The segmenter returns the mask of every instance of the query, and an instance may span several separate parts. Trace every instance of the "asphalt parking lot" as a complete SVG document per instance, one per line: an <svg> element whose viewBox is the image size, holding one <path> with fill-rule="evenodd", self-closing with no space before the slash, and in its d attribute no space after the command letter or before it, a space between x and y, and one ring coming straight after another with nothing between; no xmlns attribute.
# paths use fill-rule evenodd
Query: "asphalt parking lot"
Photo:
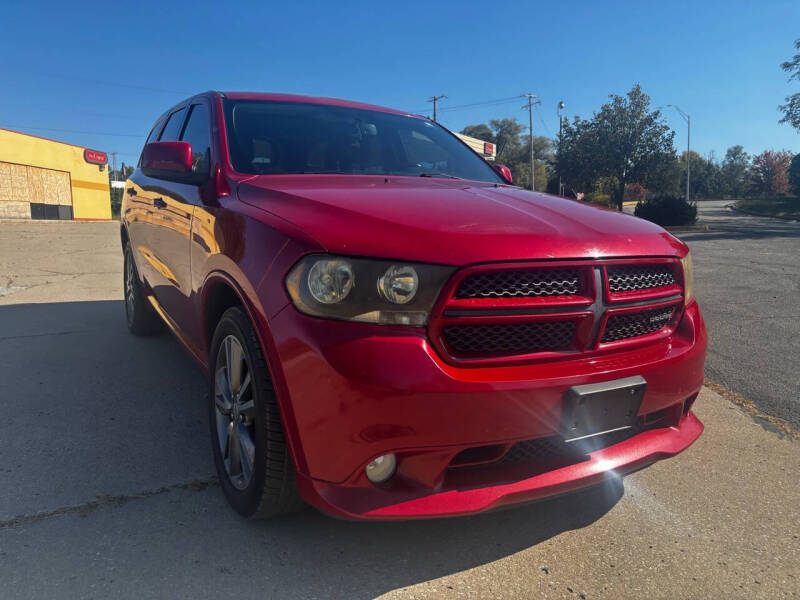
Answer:
<svg viewBox="0 0 800 600"><path fill-rule="evenodd" d="M707 379L717 383L751 401L763 412L786 420L797 429L800 423L800 223L747 215L726 209L727 201L698 202L699 219L710 227L709 231L677 234L692 248L695 266L696 294L706 319L712 341L707 358L706 369Z"/></svg>
<svg viewBox="0 0 800 600"><path fill-rule="evenodd" d="M511 510L467 518L407 523L363 523L334 520L312 510L260 524L245 522L229 510L215 481L207 430L201 371L168 334L147 340L130 337L124 326L121 283L122 264L117 223L0 223L0 405L7 416L0 424L0 598L534 598L787 598L800 596L800 443L709 390L703 390L695 408L707 431L683 454L599 488ZM715 246L714 238L686 236L695 253L699 299L712 298L702 279L732 263L710 256L736 255L736 247ZM707 312L712 336L720 318L737 318L716 307ZM714 366L714 352L727 355L713 344L709 363ZM750 354L762 353L764 346L750 346ZM736 285L725 292L735 299Z"/></svg>

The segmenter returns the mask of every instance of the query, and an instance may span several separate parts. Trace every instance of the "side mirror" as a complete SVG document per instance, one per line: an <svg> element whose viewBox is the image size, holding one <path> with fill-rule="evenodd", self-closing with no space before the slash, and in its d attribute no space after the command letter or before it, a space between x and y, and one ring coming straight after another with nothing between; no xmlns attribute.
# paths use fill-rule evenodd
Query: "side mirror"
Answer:
<svg viewBox="0 0 800 600"><path fill-rule="evenodd" d="M500 164L496 164L492 166L501 176L508 184L513 184L513 178L512 174L510 170L507 166Z"/></svg>
<svg viewBox="0 0 800 600"><path fill-rule="evenodd" d="M178 141L162 141L146 144L142 157L141 170L143 174L149 177L190 184L200 185L208 179L208 173L198 173L192 170L193 163L191 146L188 142Z"/></svg>

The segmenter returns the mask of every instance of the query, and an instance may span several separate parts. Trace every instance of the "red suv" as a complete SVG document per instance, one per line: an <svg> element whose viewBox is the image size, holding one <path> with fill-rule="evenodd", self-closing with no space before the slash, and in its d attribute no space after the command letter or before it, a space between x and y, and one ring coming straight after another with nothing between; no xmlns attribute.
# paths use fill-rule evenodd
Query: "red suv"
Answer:
<svg viewBox="0 0 800 600"><path fill-rule="evenodd" d="M508 169L490 165L439 124L416 115L334 99L268 94L207 92L180 103L162 115L150 132L137 169L126 183L121 225L127 322L134 335L153 333L165 323L208 373L210 433L220 484L231 505L245 517L264 517L294 510L305 502L337 516L370 519L415 518L467 514L571 491L630 471L684 450L704 429L690 409L702 385L707 333L692 291L692 268L687 246L659 227L634 217L513 187Z"/></svg>

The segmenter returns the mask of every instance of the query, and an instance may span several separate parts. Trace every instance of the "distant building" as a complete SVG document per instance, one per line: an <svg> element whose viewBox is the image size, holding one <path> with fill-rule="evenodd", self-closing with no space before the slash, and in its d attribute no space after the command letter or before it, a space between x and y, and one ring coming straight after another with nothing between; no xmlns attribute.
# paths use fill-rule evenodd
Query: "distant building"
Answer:
<svg viewBox="0 0 800 600"><path fill-rule="evenodd" d="M107 220L111 218L109 183L106 169L107 157L105 153L70 144L0 128L0 218L62 220Z"/></svg>
<svg viewBox="0 0 800 600"><path fill-rule="evenodd" d="M486 160L493 161L496 159L496 144L476 138L457 133L454 134L467 144L472 149Z"/></svg>

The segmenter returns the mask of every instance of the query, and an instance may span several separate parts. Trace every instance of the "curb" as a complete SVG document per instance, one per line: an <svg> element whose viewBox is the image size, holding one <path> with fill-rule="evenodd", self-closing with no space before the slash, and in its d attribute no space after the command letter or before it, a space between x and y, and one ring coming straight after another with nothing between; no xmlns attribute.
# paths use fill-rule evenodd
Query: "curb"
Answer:
<svg viewBox="0 0 800 600"><path fill-rule="evenodd" d="M753 216L776 219L787 222L800 222L797 218L793 217L787 217L775 215L769 215L755 212L743 209L735 205L735 203L732 203L725 205L725 208L744 214L748 215Z"/></svg>

